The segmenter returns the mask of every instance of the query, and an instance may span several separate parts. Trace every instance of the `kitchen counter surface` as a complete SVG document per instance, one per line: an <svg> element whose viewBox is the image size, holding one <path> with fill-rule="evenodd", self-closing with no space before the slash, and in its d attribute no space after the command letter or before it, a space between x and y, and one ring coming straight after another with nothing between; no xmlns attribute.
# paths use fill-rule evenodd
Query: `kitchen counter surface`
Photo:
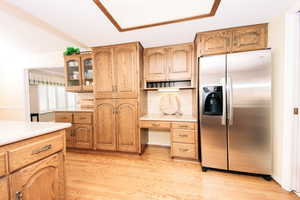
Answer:
<svg viewBox="0 0 300 200"><path fill-rule="evenodd" d="M38 114L44 114L54 112L94 112L94 109L90 108L86 108L74 107L70 107L68 108L64 108L56 109L48 111L41 112Z"/></svg>
<svg viewBox="0 0 300 200"><path fill-rule="evenodd" d="M190 122L197 122L197 118L191 115L171 115L153 114L150 114L140 117L140 120L145 121L167 121Z"/></svg>
<svg viewBox="0 0 300 200"><path fill-rule="evenodd" d="M38 123L34 122L14 121L1 121L0 119L0 146L1 146L27 139L46 134L60 130L71 127L71 123L64 123L42 122Z"/></svg>

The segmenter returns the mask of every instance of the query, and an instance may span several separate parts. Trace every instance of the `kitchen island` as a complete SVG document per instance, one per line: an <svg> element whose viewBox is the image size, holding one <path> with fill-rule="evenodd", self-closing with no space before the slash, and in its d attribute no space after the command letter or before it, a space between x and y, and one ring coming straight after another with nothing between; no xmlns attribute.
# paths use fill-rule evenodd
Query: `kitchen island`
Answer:
<svg viewBox="0 0 300 200"><path fill-rule="evenodd" d="M10 121L0 121L0 200L19 199L50 199L63 200L65 195L64 163L65 157L65 129L72 125L68 123L34 123Z"/></svg>

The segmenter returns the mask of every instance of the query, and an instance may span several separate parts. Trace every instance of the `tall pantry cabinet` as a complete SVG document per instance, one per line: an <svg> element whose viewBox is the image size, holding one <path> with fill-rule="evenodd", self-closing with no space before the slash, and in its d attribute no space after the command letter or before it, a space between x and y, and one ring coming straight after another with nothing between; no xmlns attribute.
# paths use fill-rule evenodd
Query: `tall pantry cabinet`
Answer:
<svg viewBox="0 0 300 200"><path fill-rule="evenodd" d="M124 44L93 48L94 74L94 90L96 111L95 112L95 148L99 150L105 150L127 152L141 153L141 142L138 125L138 120L140 116L144 114L142 108L141 104L144 100L146 94L141 88L143 84L143 70L142 66L143 48L138 42Z"/></svg>

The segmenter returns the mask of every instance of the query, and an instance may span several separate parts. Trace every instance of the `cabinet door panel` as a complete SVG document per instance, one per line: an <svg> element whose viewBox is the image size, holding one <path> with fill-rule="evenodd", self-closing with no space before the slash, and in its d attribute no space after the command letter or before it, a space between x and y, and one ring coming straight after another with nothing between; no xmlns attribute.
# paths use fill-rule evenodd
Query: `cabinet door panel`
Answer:
<svg viewBox="0 0 300 200"><path fill-rule="evenodd" d="M117 47L114 48L114 68L116 80L116 98L135 98L137 97L138 79L137 54L137 48L135 44L133 45L129 45Z"/></svg>
<svg viewBox="0 0 300 200"><path fill-rule="evenodd" d="M114 78L113 59L113 53L111 48L105 48L98 50L94 53L93 57L94 65L94 93L96 98L112 98L114 93L114 89L113 87L115 82Z"/></svg>
<svg viewBox="0 0 300 200"><path fill-rule="evenodd" d="M75 124L73 129L74 139L74 147L79 148L83 148L88 149L92 148L92 127L91 125Z"/></svg>
<svg viewBox="0 0 300 200"><path fill-rule="evenodd" d="M64 184L63 157L63 153L59 153L52 156L34 164L22 169L15 173L11 175L11 199L16 199L17 194L23 198L20 199L25 200L64 200Z"/></svg>
<svg viewBox="0 0 300 200"><path fill-rule="evenodd" d="M138 125L137 114L137 101L135 100L118 100L117 103L117 130L118 140L117 138L118 144L118 151L131 152L136 152L138 151L137 140L137 129Z"/></svg>
<svg viewBox="0 0 300 200"><path fill-rule="evenodd" d="M145 80L148 81L166 81L167 79L167 57L168 57L166 48L156 48L152 49L146 49L145 52L144 60L145 72Z"/></svg>
<svg viewBox="0 0 300 200"><path fill-rule="evenodd" d="M233 39L232 52L247 51L267 48L267 25L263 24L262 25L258 25L238 28L233 30Z"/></svg>
<svg viewBox="0 0 300 200"><path fill-rule="evenodd" d="M115 151L116 149L116 141L115 122L114 101L115 100L109 99L111 100L100 100L96 102L96 121L95 144L96 148L102 150L110 150Z"/></svg>
<svg viewBox="0 0 300 200"><path fill-rule="evenodd" d="M169 65L170 65L168 75L168 79L171 80L191 80L192 76L193 55L193 45L183 45L179 46L175 46L170 48Z"/></svg>
<svg viewBox="0 0 300 200"><path fill-rule="evenodd" d="M81 61L82 83L82 88L84 92L92 92L93 90L93 65L92 56L89 52L88 54L82 54L81 57Z"/></svg>
<svg viewBox="0 0 300 200"><path fill-rule="evenodd" d="M65 77L66 87L65 87L67 91L72 91L74 92L81 91L82 87L81 67L81 62L80 55L73 55L71 56L65 56Z"/></svg>
<svg viewBox="0 0 300 200"><path fill-rule="evenodd" d="M9 200L9 196L8 183L8 179L6 178L0 178L0 200Z"/></svg>
<svg viewBox="0 0 300 200"><path fill-rule="evenodd" d="M207 55L222 54L230 52L231 45L232 33L231 31L216 31L212 32L200 33L200 42L201 50L200 54L203 55Z"/></svg>
<svg viewBox="0 0 300 200"><path fill-rule="evenodd" d="M66 145L69 149L70 148L74 147L74 142L73 131L73 127L69 127L71 128L67 128L66 131Z"/></svg>

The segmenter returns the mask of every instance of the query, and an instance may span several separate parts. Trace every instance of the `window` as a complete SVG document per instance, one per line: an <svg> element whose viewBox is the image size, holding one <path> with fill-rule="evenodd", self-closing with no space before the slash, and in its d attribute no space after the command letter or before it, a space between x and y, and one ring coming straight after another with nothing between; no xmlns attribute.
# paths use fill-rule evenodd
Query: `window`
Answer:
<svg viewBox="0 0 300 200"><path fill-rule="evenodd" d="M39 111L47 111L48 109L48 100L47 85L38 85L38 97L39 107Z"/></svg>
<svg viewBox="0 0 300 200"><path fill-rule="evenodd" d="M57 105L57 108L63 108L67 107L67 105L66 101L67 103L65 88L61 86L59 87L57 87L57 100L56 98L57 102L56 101Z"/></svg>
<svg viewBox="0 0 300 200"><path fill-rule="evenodd" d="M66 92L64 86L46 85L40 84L42 85L38 85L38 92L39 106L39 110L40 112L52 110L65 108L68 107L75 107L77 102L77 95L76 93L72 93Z"/></svg>

